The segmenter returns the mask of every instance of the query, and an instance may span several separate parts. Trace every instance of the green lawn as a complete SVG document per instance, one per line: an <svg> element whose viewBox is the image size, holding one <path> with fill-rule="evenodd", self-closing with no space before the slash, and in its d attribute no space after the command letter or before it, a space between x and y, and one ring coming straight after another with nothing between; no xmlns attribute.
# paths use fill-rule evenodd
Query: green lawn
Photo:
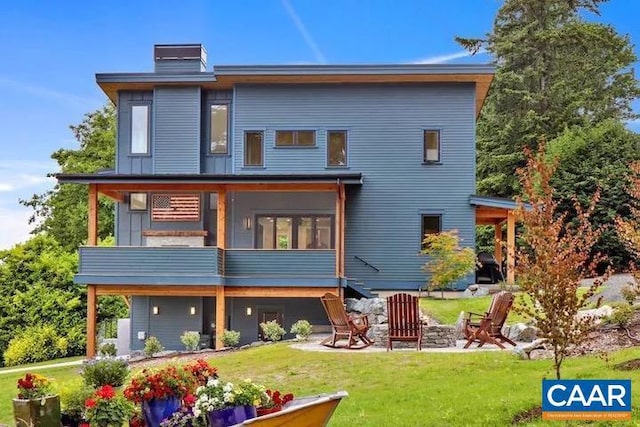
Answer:
<svg viewBox="0 0 640 427"><path fill-rule="evenodd" d="M26 368L27 367L31 368L41 366L53 364L60 363L70 362L85 359L81 356L77 356L75 357L70 357L52 360L44 362L40 362L26 365L20 365L0 368L0 373L4 371L18 369Z"/></svg>
<svg viewBox="0 0 640 427"><path fill-rule="evenodd" d="M478 313L482 314L487 311L491 302L492 295L470 298L448 299L422 298L420 302L421 310L440 322L444 324L455 324L461 311ZM507 324L511 324L521 322L526 322L527 319L513 310L511 310L507 320Z"/></svg>
<svg viewBox="0 0 640 427"><path fill-rule="evenodd" d="M289 348L286 344L277 344L232 353L210 359L224 379L236 380L248 377L265 385L294 393L301 396L346 389L350 396L339 405L330 426L489 426L508 425L513 416L518 412L540 404L541 382L542 377L552 377L549 361L518 361L508 352L478 352L459 354L449 354L406 352L361 353L356 351L345 353L305 352ZM594 356L567 360L564 374L566 378L631 378L630 373L614 371L601 359ZM11 424L11 403L18 374L0 375L0 423ZM78 379L75 367L41 372L63 383ZM637 348L611 354L610 364L638 357ZM634 421L640 422L640 389L633 387ZM558 426L557 422L543 423L539 421L535 425ZM625 423L614 423L619 427Z"/></svg>

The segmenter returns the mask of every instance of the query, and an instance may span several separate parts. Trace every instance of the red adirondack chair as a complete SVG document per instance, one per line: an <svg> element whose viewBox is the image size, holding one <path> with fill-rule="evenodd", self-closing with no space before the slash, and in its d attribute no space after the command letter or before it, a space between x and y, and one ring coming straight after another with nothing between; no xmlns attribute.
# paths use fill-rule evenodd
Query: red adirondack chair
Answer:
<svg viewBox="0 0 640 427"><path fill-rule="evenodd" d="M468 348L475 341L479 342L478 347L482 347L486 343L492 343L503 349L506 347L502 344L506 342L516 347L516 344L511 340L502 334L502 329L512 306L514 299L513 293L502 291L494 295L488 311L483 314L469 313L464 326L464 332L467 342L463 348Z"/></svg>
<svg viewBox="0 0 640 427"><path fill-rule="evenodd" d="M320 299L323 305L327 314L332 327L332 336L322 341L321 344L332 348L343 347L350 349L359 349L367 347L373 344L373 341L369 339L366 335L370 327L367 316L348 315L341 300L338 296L331 293L327 293ZM339 346L335 343L342 339L347 339L347 344L343 346ZM362 345L356 347L358 341L362 341Z"/></svg>
<svg viewBox="0 0 640 427"><path fill-rule="evenodd" d="M421 351L422 333L422 320L420 319L419 300L418 298L405 293L398 293L387 298L388 327L389 329L387 347L387 351L393 349L393 341L415 341L417 344L417 350Z"/></svg>

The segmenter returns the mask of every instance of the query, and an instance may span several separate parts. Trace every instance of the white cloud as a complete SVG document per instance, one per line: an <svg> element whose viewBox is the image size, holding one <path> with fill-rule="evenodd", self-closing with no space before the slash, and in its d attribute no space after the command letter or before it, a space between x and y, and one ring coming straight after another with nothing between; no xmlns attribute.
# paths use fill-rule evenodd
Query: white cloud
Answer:
<svg viewBox="0 0 640 427"><path fill-rule="evenodd" d="M326 58L311 35L307 28L303 22L297 14L295 10L288 0L280 0L285 10L302 36L304 40L307 45L315 55L317 61L322 64L326 64L327 62Z"/></svg>
<svg viewBox="0 0 640 427"><path fill-rule="evenodd" d="M14 188L11 184L5 183L0 183L0 192L10 192L14 190Z"/></svg>
<svg viewBox="0 0 640 427"><path fill-rule="evenodd" d="M18 206L9 209L0 207L0 250L4 249L8 249L12 247L16 244L25 241L30 237L29 233L33 227L33 224L29 224L28 220L31 214L27 208Z"/></svg>
<svg viewBox="0 0 640 427"><path fill-rule="evenodd" d="M57 166L55 162L51 161L0 160L0 192L17 192L24 189L28 189L36 187L40 187L44 184L51 184L55 182L54 178L47 177L47 174L56 170Z"/></svg>
<svg viewBox="0 0 640 427"><path fill-rule="evenodd" d="M465 58L471 56L471 52L464 50L458 52L447 54L428 57L412 61L412 63L417 64L437 64L446 63L453 60L458 59ZM481 55L486 53L486 50L483 49L476 53L476 55Z"/></svg>

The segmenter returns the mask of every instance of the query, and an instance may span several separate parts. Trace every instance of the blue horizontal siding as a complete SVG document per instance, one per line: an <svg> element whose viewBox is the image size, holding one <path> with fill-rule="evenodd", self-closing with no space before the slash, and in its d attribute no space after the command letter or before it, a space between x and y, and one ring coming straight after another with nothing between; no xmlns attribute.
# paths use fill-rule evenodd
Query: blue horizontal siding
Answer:
<svg viewBox="0 0 640 427"><path fill-rule="evenodd" d="M79 251L80 259L79 270L75 280L80 283L103 284L213 284L220 283L218 267L218 260L221 255L220 249L213 247L196 248L192 247L81 247Z"/></svg>
<svg viewBox="0 0 640 427"><path fill-rule="evenodd" d="M364 182L361 188L346 188L345 266L346 276L364 281L366 287L381 288L387 283L406 284L406 289L415 289L417 283L426 283L428 276L420 270L426 259L419 255L421 238L421 214L442 214L443 230L457 229L463 246L473 247L475 239L475 214L468 197L475 192L475 88L472 83L458 84L386 85L268 85L241 85L236 88L235 106L234 161L236 173L333 173L335 169L326 169L326 131L340 128L348 132L348 171L363 174ZM243 131L252 129L265 131L264 170L243 169ZM317 129L316 148L283 149L274 147L275 129ZM422 163L424 129L438 129L441 136L441 164L427 165ZM374 270L354 257L362 258L380 270Z"/></svg>
<svg viewBox="0 0 640 427"><path fill-rule="evenodd" d="M201 92L200 87L155 87L154 92L154 99L153 158L154 172L158 174L179 173L200 173L200 160Z"/></svg>
<svg viewBox="0 0 640 427"><path fill-rule="evenodd" d="M225 272L227 276L258 276L263 277L276 276L303 277L307 276L328 277L335 277L335 250L225 250Z"/></svg>

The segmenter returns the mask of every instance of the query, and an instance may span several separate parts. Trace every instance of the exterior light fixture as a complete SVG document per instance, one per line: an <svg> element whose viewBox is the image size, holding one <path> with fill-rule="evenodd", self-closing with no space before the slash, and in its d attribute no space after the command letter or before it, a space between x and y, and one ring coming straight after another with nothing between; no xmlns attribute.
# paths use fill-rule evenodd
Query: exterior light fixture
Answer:
<svg viewBox="0 0 640 427"><path fill-rule="evenodd" d="M154 315L158 315L159 313L159 307L157 306L153 306L152 308L152 312Z"/></svg>
<svg viewBox="0 0 640 427"><path fill-rule="evenodd" d="M195 306L191 306L190 309L190 315L195 315L196 313L196 308Z"/></svg>
<svg viewBox="0 0 640 427"><path fill-rule="evenodd" d="M251 307L247 307L246 310L246 314L247 316L251 316L252 314L252 309Z"/></svg>
<svg viewBox="0 0 640 427"><path fill-rule="evenodd" d="M252 224L252 220L251 216L248 216L244 218L244 228L247 230L251 230Z"/></svg>

